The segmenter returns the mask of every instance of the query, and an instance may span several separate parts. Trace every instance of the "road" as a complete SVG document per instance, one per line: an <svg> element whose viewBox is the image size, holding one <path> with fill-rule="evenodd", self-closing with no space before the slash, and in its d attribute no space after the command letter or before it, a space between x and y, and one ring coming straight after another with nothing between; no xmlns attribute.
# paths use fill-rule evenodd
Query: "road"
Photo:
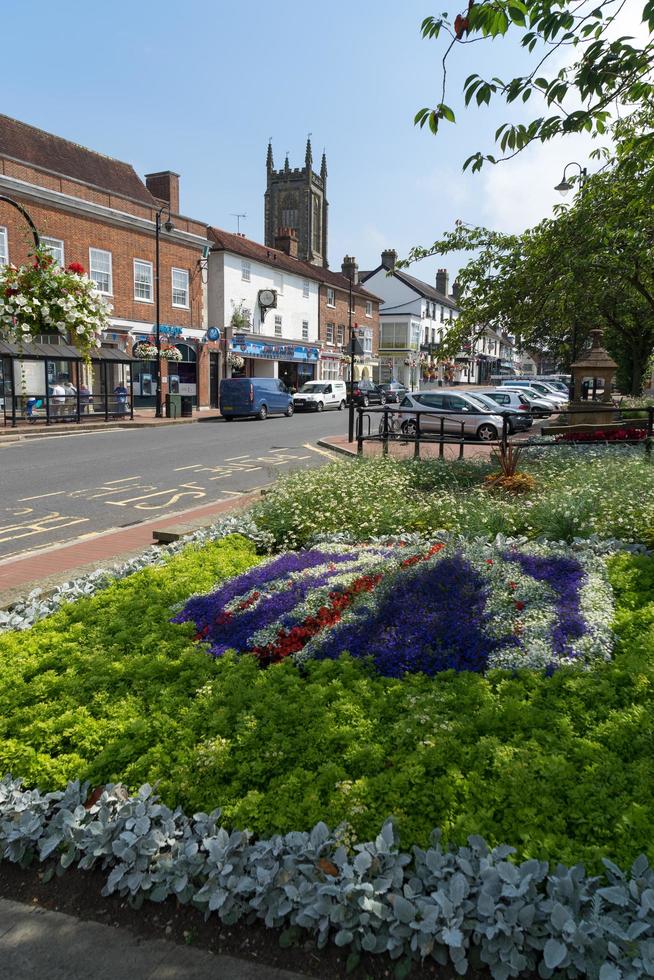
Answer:
<svg viewBox="0 0 654 980"><path fill-rule="evenodd" d="M280 473L326 464L330 455L316 446L318 438L343 432L348 422L346 413L332 412L320 414L299 414L290 419L270 418L264 422L243 419L228 423L221 419L148 429L123 429L38 438L0 446L0 560L111 528L129 526L141 521L238 496L271 483Z"/></svg>

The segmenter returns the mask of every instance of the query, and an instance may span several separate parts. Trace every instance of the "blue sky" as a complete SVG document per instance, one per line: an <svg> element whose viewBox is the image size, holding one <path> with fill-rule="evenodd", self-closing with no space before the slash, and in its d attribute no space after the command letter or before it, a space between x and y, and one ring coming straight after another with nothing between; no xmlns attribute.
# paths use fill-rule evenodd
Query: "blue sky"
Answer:
<svg viewBox="0 0 654 980"><path fill-rule="evenodd" d="M394 246L402 256L414 244L429 244L458 218L515 232L550 213L563 163L588 152L584 140L538 148L528 156L477 175L461 173L463 159L476 148L490 150L493 130L505 117L501 109L460 111L457 126L447 125L437 139L412 125L416 109L439 101L441 43L420 39L421 18L447 7L446 3L334 0L327 4L280 0L188 0L184 5L167 0L115 1L109 5L34 0L3 9L3 35L18 42L3 46L2 112L132 164L140 174L169 168L181 174L181 211L229 230L236 228L231 212L248 213L240 228L251 238L262 240L266 144L272 136L276 167L288 149L291 166L303 166L306 137L311 131L316 169L324 146L328 161L330 267L338 267L345 252L356 255L362 269L378 265L380 249ZM511 40L468 46L450 70L452 103L458 110L462 79L473 70L516 74L523 64L519 49ZM412 270L429 281L436 265L448 264L453 278L458 262L433 258Z"/></svg>

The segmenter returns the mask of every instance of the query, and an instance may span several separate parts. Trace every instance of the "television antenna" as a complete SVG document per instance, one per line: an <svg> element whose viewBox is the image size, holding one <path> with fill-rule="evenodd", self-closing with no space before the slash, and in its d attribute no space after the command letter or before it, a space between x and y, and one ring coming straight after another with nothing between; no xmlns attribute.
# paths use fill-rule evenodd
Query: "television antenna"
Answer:
<svg viewBox="0 0 654 980"><path fill-rule="evenodd" d="M230 213L230 215L237 218L237 234L240 234L240 220L248 218L246 213Z"/></svg>

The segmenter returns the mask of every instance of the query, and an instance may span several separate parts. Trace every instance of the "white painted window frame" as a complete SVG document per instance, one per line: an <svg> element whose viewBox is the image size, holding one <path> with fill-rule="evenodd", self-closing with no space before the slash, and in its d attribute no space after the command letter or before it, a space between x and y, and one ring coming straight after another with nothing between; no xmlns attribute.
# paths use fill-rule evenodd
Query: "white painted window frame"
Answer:
<svg viewBox="0 0 654 980"><path fill-rule="evenodd" d="M137 302L152 304L154 301L154 269L152 261L137 258L133 258L133 277L134 299ZM137 295L137 281L149 285L149 297ZM149 272L149 280L137 280L137 266L148 268Z"/></svg>
<svg viewBox="0 0 654 980"><path fill-rule="evenodd" d="M96 282L95 286L98 292L102 295L113 296L113 260L111 251L94 247L89 247L89 278L95 282L93 278L93 263L92 254L96 253L109 256L109 269L108 273L109 279L109 286L108 290L100 289ZM107 274L105 270L95 270L104 275Z"/></svg>
<svg viewBox="0 0 654 980"><path fill-rule="evenodd" d="M190 277L189 270L173 267L171 270L171 303L174 308L185 309L190 309ZM185 292L186 294L186 303L177 303L174 298L176 289L175 284L175 272L185 276L186 282Z"/></svg>
<svg viewBox="0 0 654 980"><path fill-rule="evenodd" d="M49 236L41 236L40 240L42 245L49 249L53 247L59 247L61 255L61 259L58 264L63 268L65 265L65 255L64 240L59 239ZM55 261L58 261L54 255Z"/></svg>

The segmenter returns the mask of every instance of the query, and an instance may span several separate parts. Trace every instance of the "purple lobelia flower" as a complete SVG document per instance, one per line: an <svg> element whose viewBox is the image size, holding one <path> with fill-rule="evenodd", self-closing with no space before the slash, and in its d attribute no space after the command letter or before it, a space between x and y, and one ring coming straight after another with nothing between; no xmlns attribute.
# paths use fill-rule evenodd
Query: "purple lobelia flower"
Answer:
<svg viewBox="0 0 654 980"><path fill-rule="evenodd" d="M556 617L550 632L550 639L554 653L562 657L573 657L575 654L572 643L587 633L587 627L581 613L581 602L580 589L587 577L580 563L573 558L559 555L546 557L510 551L503 556L507 560L517 563L523 572L538 581L544 582L552 588L556 595Z"/></svg>
<svg viewBox="0 0 654 980"><path fill-rule="evenodd" d="M333 631L317 655L318 659L336 658L344 651L357 658L371 658L378 672L390 677L400 677L409 672L422 672L430 676L447 669L482 672L486 669L489 655L500 647L518 643L514 635L494 639L485 630L489 617L485 610L487 590L481 576L461 554L454 554L427 565L418 566L396 578L391 589L385 589L378 603L370 609L362 606L361 614Z"/></svg>

